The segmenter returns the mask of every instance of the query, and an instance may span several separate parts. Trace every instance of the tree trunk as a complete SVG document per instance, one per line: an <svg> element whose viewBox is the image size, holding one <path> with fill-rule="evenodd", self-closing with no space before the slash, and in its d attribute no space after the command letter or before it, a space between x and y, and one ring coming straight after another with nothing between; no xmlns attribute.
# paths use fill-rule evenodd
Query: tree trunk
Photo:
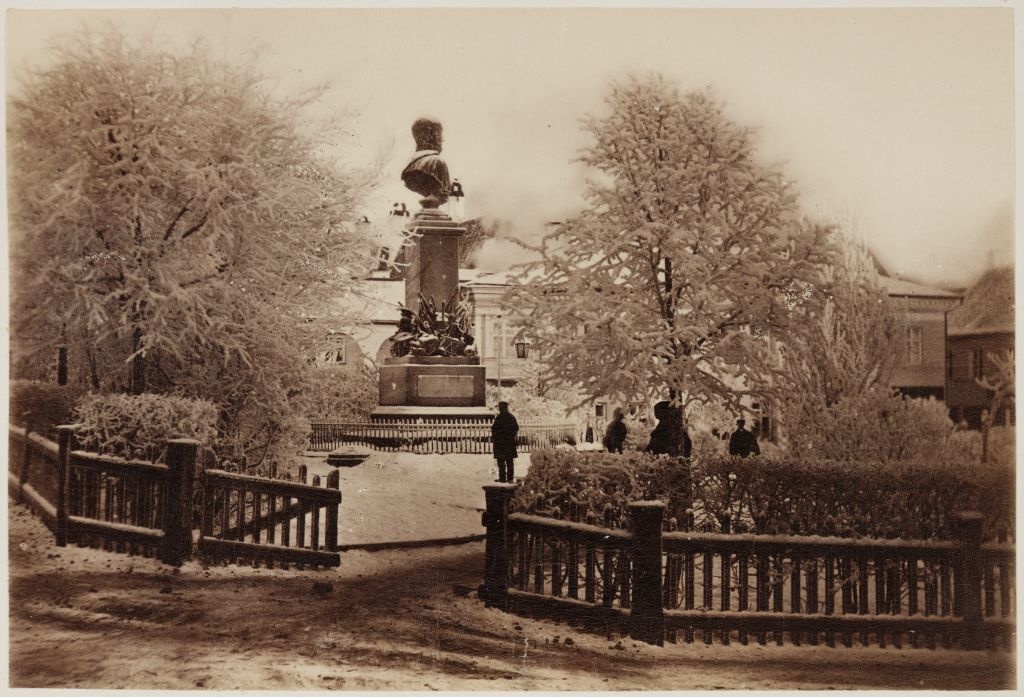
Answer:
<svg viewBox="0 0 1024 697"><path fill-rule="evenodd" d="M139 351L141 347L143 334L141 327L137 326L133 329L132 340L132 352L130 388L130 393L134 395L142 394L145 390L145 369L144 358Z"/></svg>
<svg viewBox="0 0 1024 697"><path fill-rule="evenodd" d="M684 440L683 436L685 420L685 416L681 400L679 406L675 408L676 412L673 416L671 423L670 436L670 442L671 452L677 453L683 456L684 452ZM669 400L676 400L679 396L679 391L673 388L669 388Z"/></svg>
<svg viewBox="0 0 1024 697"><path fill-rule="evenodd" d="M87 348L86 350L89 367L90 380L93 389L98 391L100 388L100 381L96 359L95 355L91 348Z"/></svg>

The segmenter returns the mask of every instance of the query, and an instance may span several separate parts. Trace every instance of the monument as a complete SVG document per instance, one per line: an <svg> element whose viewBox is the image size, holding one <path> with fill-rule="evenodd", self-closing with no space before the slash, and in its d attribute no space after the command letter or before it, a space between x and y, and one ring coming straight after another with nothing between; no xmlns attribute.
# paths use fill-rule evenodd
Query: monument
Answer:
<svg viewBox="0 0 1024 697"><path fill-rule="evenodd" d="M407 421L412 418L433 417L475 421L490 420L493 416L485 407L485 369L480 363L471 332L471 318L458 299L458 243L465 230L438 208L448 200L451 189L447 165L441 156L442 128L440 122L422 117L411 126L417 149L401 176L406 187L423 197L420 201L421 208L407 226L414 241L408 249L405 279L405 302L398 330L392 338L392 355L384 360L379 372L379 407L371 414L374 421Z"/></svg>

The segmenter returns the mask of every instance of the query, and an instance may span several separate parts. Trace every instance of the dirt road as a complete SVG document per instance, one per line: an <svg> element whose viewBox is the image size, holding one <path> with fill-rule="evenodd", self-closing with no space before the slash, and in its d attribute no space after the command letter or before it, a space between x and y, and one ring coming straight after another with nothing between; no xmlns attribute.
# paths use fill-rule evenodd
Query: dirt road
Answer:
<svg viewBox="0 0 1024 697"><path fill-rule="evenodd" d="M661 648L635 644L627 638L586 634L555 623L520 618L487 608L465 589L478 585L483 551L481 544L400 552L346 552L340 571L302 573L234 567L203 568L192 562L177 573L155 561L74 547L57 549L48 531L22 507L11 504L9 545L11 566L10 671L12 687L58 687L163 689L546 690L868 688L1004 688L1012 686L1011 658L1005 653L791 647L672 645Z"/></svg>

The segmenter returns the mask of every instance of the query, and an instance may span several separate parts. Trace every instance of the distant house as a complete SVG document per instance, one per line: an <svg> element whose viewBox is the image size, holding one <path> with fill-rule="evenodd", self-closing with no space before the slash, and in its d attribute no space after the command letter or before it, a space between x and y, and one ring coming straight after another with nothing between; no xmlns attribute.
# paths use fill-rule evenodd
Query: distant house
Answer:
<svg viewBox="0 0 1024 697"><path fill-rule="evenodd" d="M520 329L509 320L507 309L503 307L502 299L509 286L507 272L492 272L461 268L459 272L460 285L465 297L473 308L474 338L481 360L486 369L486 379L490 382L500 381L504 385L513 384L522 377L522 367L525 361L517 356L516 343Z"/></svg>
<svg viewBox="0 0 1024 697"><path fill-rule="evenodd" d="M950 313L949 318L946 363L948 390L947 402L951 417L955 422L965 421L973 428L979 428L982 410L991 408L992 393L978 384L978 378L994 376L995 368L990 357L1014 348L1014 331L1015 327L1014 272L1012 267L990 269L966 294L962 305ZM1014 423L1015 417L1012 407L1008 407L996 416L996 423Z"/></svg>
<svg viewBox="0 0 1024 697"><path fill-rule="evenodd" d="M879 279L901 313L904 321L903 332L899 356L890 382L891 386L903 394L911 397L944 399L946 394L947 314L960 304L960 295L954 292L880 274Z"/></svg>

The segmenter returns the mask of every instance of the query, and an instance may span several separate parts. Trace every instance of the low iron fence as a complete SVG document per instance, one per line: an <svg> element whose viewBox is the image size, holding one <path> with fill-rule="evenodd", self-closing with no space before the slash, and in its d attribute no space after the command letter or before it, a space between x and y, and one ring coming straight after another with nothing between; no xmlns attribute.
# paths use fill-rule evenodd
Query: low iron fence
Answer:
<svg viewBox="0 0 1024 697"><path fill-rule="evenodd" d="M388 422L356 421L312 422L309 441L310 449L316 451L329 451L345 445L361 445L381 451L404 451L422 454L439 453L492 453L490 423L470 422L454 419L424 419L413 422ZM525 453L536 447L556 445L562 443L575 443L577 425L569 422L525 422L521 423L516 447Z"/></svg>
<svg viewBox="0 0 1024 697"><path fill-rule="evenodd" d="M341 497L338 472L332 472L321 487L319 475L306 485L306 467L300 467L298 482L231 473L197 464L199 442L186 439L169 440L165 462L159 463L129 460L74 449L73 426L59 426L58 443L10 425L9 490L15 499L27 503L53 532L57 546L66 546L69 542L133 555L154 556L175 567L193 556L193 528L200 527L198 551L204 560L302 567L338 567L338 528Z"/></svg>
<svg viewBox="0 0 1024 697"><path fill-rule="evenodd" d="M1014 545L981 542L981 514L960 514L960 538L954 541L853 539L829 537L706 533L662 530L663 504L655 501L630 504L630 530L509 512L514 485L486 485L486 542L485 579L480 594L488 605L619 628L639 640L658 645L668 641L740 642L809 644L886 646L991 648L1012 646L1015 629Z"/></svg>

